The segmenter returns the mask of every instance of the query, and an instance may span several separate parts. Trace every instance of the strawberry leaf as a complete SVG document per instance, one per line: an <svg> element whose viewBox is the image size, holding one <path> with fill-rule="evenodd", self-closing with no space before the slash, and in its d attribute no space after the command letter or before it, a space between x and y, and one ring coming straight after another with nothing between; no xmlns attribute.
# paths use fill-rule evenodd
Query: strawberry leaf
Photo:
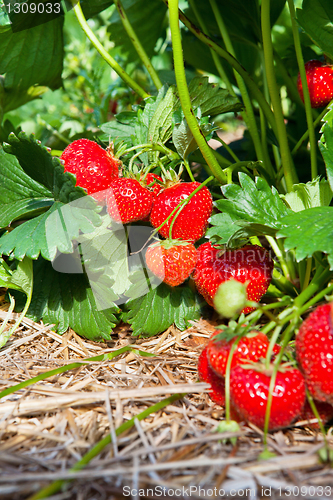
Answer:
<svg viewBox="0 0 333 500"><path fill-rule="evenodd" d="M51 156L46 147L41 146L32 135L29 138L24 132L20 132L17 137L12 132L9 136L8 143L3 145L6 152L16 156L24 172L34 180L44 186L52 192L54 199L66 203L82 197L86 195L84 189L75 186L76 182L75 176L67 172L64 172L64 168L59 159Z"/></svg>
<svg viewBox="0 0 333 500"><path fill-rule="evenodd" d="M215 202L216 208L222 212L211 217L210 222L213 227L208 230L207 235L216 239L221 243L226 243L232 238L237 238L247 236L265 234L274 235L281 226L281 219L292 212L282 201L279 194L275 188L270 186L264 179L257 177L254 182L249 176L243 173L239 173L240 187L236 184L229 184L221 187L222 192L226 199L222 199Z"/></svg>
<svg viewBox="0 0 333 500"><path fill-rule="evenodd" d="M303 0L302 9L297 9L297 20L300 25L314 42L315 42L330 59L333 59L332 39L333 33L333 6L331 0Z"/></svg>
<svg viewBox="0 0 333 500"><path fill-rule="evenodd" d="M73 245L72 240L78 238L79 232L88 233L93 231L102 222L99 216L96 212L96 205L92 198L86 196L81 204L77 201L66 205L58 201L54 203L48 211L36 217L21 224L11 231L4 234L0 239L0 253L11 256L21 261L26 255L32 259L37 259L40 254L47 260L53 260L58 250L63 253L73 253Z"/></svg>
<svg viewBox="0 0 333 500"><path fill-rule="evenodd" d="M122 6L133 28L148 56L151 57L154 53L154 49L157 41L163 34L163 23L167 8L160 0L149 0L149 3L145 0L122 0ZM123 24L117 11L115 9L111 16L108 29L111 39L117 47L127 54L129 60L137 62L137 53L130 38L124 32Z"/></svg>
<svg viewBox="0 0 333 500"><path fill-rule="evenodd" d="M294 184L290 192L285 195L281 195L281 197L294 212L298 212L311 207L329 206L332 199L333 194L328 181L318 178L304 184Z"/></svg>
<svg viewBox="0 0 333 500"><path fill-rule="evenodd" d="M189 325L189 320L199 319L200 315L200 307L198 297L188 287L177 287L173 288L163 283L156 288L150 291L144 296L127 302L124 306L124 312L122 316L122 320L131 325L135 336L153 336L164 331L174 323L180 330L186 329Z"/></svg>
<svg viewBox="0 0 333 500"><path fill-rule="evenodd" d="M330 265L330 269L333 269L333 207L313 207L285 217L281 221L282 227L277 234L277 238L286 238L284 245L286 251L295 249L295 255L297 262L311 256L318 251L328 254L328 260Z"/></svg>
<svg viewBox="0 0 333 500"><path fill-rule="evenodd" d="M230 112L237 112L242 110L243 106L240 102L237 97L230 95L228 91L220 87L215 83L210 83L208 77L203 76L201 77L196 77L192 79L189 85L189 91L193 108L196 111L199 107L201 111L201 116L215 116L219 114Z"/></svg>
<svg viewBox="0 0 333 500"><path fill-rule="evenodd" d="M0 74L4 76L3 86L4 92L2 102L3 111L7 112L20 106L44 93L48 88L55 89L60 87L62 83L61 75L63 67L63 16L58 17L52 21L50 21L50 14L46 14L50 22L28 29L22 27L22 31L16 32L11 31L0 32ZM23 20L28 16L22 12ZM39 19L42 14L38 14Z"/></svg>
<svg viewBox="0 0 333 500"><path fill-rule="evenodd" d="M57 332L62 334L70 327L78 334L91 340L97 341L110 339L110 334L118 322L115 314L119 312L119 308L110 301L108 310L99 310L96 306L94 295L84 274L74 274L60 273L54 270L51 263L41 258L34 263L34 280L32 301L28 310L27 316L36 321L43 319L44 323L54 324ZM13 293L17 298L17 306L21 307L22 294Z"/></svg>
<svg viewBox="0 0 333 500"><path fill-rule="evenodd" d="M14 221L24 216L29 216L38 215L38 213L47 209L53 202L53 198L52 193L43 186L39 184L28 176L22 169L14 156L7 154L0 147L0 204L1 208L0 219L0 228L6 227Z"/></svg>

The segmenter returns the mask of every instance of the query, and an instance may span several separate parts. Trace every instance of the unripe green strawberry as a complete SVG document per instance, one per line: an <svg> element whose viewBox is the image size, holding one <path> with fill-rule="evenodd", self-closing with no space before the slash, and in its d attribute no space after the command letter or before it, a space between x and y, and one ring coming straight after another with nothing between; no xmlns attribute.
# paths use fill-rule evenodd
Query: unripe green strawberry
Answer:
<svg viewBox="0 0 333 500"><path fill-rule="evenodd" d="M88 194L93 194L107 189L110 185L113 179L118 178L118 168L121 163L112 153L110 150L105 150L95 142L87 139L79 139L68 145L60 157L64 162L64 170L73 174L76 176L77 185L86 189Z"/></svg>
<svg viewBox="0 0 333 500"><path fill-rule="evenodd" d="M124 224L145 219L149 214L151 210L153 202L153 196L151 192L140 184L136 179L122 177L124 178L118 178L112 181L111 185L107 192L107 207L109 214L114 221L123 223Z"/></svg>
<svg viewBox="0 0 333 500"><path fill-rule="evenodd" d="M179 239L194 242L201 238L205 233L208 224L208 220L212 212L212 197L208 189L205 186L195 194L181 211L176 219L175 218L177 212L163 225L159 232L163 237L168 238L171 223L175 219L172 229L172 239ZM182 200L186 200L191 193L201 184L197 182L178 182L162 191L156 198L151 212L150 219L151 224L156 228L160 226Z"/></svg>
<svg viewBox="0 0 333 500"><path fill-rule="evenodd" d="M247 296L246 285L245 285L234 279L231 279L221 284L220 284L215 295L213 299L215 309L222 317L227 318L231 318L242 311L246 304L247 300Z"/></svg>
<svg viewBox="0 0 333 500"><path fill-rule="evenodd" d="M195 266L197 258L197 251L193 244L186 242L182 242L179 240L166 240L150 245L148 248L146 254L146 262L149 269L157 276L167 284L171 286L177 286L184 282L189 277Z"/></svg>

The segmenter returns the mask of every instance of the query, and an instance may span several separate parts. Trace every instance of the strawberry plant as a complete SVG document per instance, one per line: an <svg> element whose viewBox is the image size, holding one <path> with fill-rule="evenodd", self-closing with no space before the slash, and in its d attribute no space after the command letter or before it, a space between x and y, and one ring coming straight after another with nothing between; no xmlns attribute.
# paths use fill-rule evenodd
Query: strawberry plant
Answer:
<svg viewBox="0 0 333 500"><path fill-rule="evenodd" d="M0 150L0 249L5 282L10 289L24 264L32 269L26 276L29 285L16 284L10 294L12 303L31 318L53 324L60 335L70 327L77 333L93 340L109 339L114 327L122 321L130 325L134 336L154 336L174 325L182 331L202 315L212 317L215 298L221 285L233 278L247 289L228 326L221 320L220 328L236 338L225 358L222 383L226 398L215 386L220 380L209 364L209 352L218 347L210 345L201 359L201 379L211 381L216 401L225 401L227 420L230 416L229 402L240 398L236 388L239 380L260 380L267 403L255 423L268 430L292 423L304 406L306 384L309 398L332 404L332 386L312 379L307 333L315 338L323 327L328 340L318 353L316 375L330 370L332 326L329 302L333 292L333 111L332 106L333 12L330 0L232 0L226 3L198 0L113 0L68 0L51 20L31 11L27 17L9 1L0 6L0 115L2 146ZM34 136L10 121L10 112L63 85L63 20L72 16L101 62L109 67L134 98L120 109L112 108L116 116L93 128L85 128L67 148L53 149L50 135ZM232 355L238 356L237 345L244 346L249 331L260 331L267 341L259 356L266 359L254 367L233 366ZM279 419L275 383L285 385L286 392L297 391L292 413ZM220 136L221 127L235 117L245 128L243 139L227 144ZM326 308L325 324L306 318L314 306ZM108 40L97 38L92 21L96 16L105 23ZM243 418L251 420L251 411L233 408ZM223 293L217 309L223 317L225 298ZM214 150L212 139L220 145Z"/></svg>

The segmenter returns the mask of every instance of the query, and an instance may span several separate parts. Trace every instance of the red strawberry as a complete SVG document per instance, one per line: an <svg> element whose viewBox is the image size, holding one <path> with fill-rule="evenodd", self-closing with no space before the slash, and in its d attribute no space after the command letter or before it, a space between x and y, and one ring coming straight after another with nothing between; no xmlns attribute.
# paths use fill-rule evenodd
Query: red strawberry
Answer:
<svg viewBox="0 0 333 500"><path fill-rule="evenodd" d="M210 398L219 405L224 406L225 404L225 390L224 379L215 374L215 373L210 367L208 362L207 353L207 345L201 353L198 362L198 373L200 381L205 382L211 385Z"/></svg>
<svg viewBox="0 0 333 500"><path fill-rule="evenodd" d="M250 361L255 362L266 356L269 344L269 339L262 333L258 331L252 331L240 339L235 350L232 358L231 367ZM207 353L210 365L217 375L225 376L225 372L228 358L232 346L235 341L235 338L229 340L223 339L217 341L216 336L222 331L216 330L207 345ZM281 346L275 345L273 351L274 354L278 354Z"/></svg>
<svg viewBox="0 0 333 500"><path fill-rule="evenodd" d="M307 318L302 324L296 337L295 347L298 364L300 369L304 375L308 389L315 399L333 404L333 331L332 327L333 311L333 306L331 302L317 307Z"/></svg>
<svg viewBox="0 0 333 500"><path fill-rule="evenodd" d="M177 286L184 282L189 277L195 266L197 258L197 253L196 249L192 243L184 242L177 240L166 240L149 246L146 253L146 262L149 269L157 276L167 284L171 286Z"/></svg>
<svg viewBox="0 0 333 500"><path fill-rule="evenodd" d="M145 177L143 181L145 186L146 187L153 193L154 197L155 198L163 189L163 182L162 178L158 175L153 173L148 173Z"/></svg>
<svg viewBox="0 0 333 500"><path fill-rule="evenodd" d="M107 189L110 185L113 179L118 178L118 168L121 162L113 156L111 152L104 149L95 142L87 139L79 139L68 145L61 155L61 159L65 162L64 170L76 175L77 185L86 189L89 195Z"/></svg>
<svg viewBox="0 0 333 500"><path fill-rule="evenodd" d="M144 219L148 216L151 210L153 202L153 196L151 192L142 186L136 179L123 177L113 180L107 194L107 206L109 214L115 222L121 222L124 224Z"/></svg>
<svg viewBox="0 0 333 500"><path fill-rule="evenodd" d="M333 406L328 403L316 401L314 401L315 405L323 424L325 425L333 419ZM307 400L299 417L299 421L307 420L311 420L316 418L314 414L308 401ZM312 423L308 422L307 426L313 429L319 429L319 425L317 421Z"/></svg>
<svg viewBox="0 0 333 500"><path fill-rule="evenodd" d="M208 242L201 245L198 249L198 260L193 276L197 289L203 296L209 305L213 306L213 298L220 284L232 278L242 283L248 282L247 291L247 296L248 300L258 302L262 296L266 293L271 280L273 268L273 263L267 250L257 245L248 245L238 249L222 251ZM247 307L242 312L246 314L254 309Z"/></svg>
<svg viewBox="0 0 333 500"><path fill-rule="evenodd" d="M230 400L232 405L241 419L248 421L263 429L265 420L265 414L271 377L271 370L266 372L263 365L257 364L250 368L248 366L238 365L232 368L230 375ZM305 386L304 379L299 369L287 367L280 365L280 370L277 374L274 388L270 415L269 430L275 430L282 427L289 426L300 414L305 402Z"/></svg>
<svg viewBox="0 0 333 500"><path fill-rule="evenodd" d="M172 228L172 238L194 242L201 238L204 234L212 211L212 197L208 189L204 187L194 195L184 207L175 221ZM163 190L157 197L154 202L153 208L150 217L150 222L156 228L160 226L182 200L184 200L201 184L197 182L179 182ZM171 217L158 232L166 239L169 235L169 231L171 223L174 217Z"/></svg>
<svg viewBox="0 0 333 500"><path fill-rule="evenodd" d="M305 64L306 75L310 98L312 108L318 108L326 106L333 98L333 67L317 60L311 60ZM297 83L298 91L303 102L304 100L302 84L300 74L298 76Z"/></svg>

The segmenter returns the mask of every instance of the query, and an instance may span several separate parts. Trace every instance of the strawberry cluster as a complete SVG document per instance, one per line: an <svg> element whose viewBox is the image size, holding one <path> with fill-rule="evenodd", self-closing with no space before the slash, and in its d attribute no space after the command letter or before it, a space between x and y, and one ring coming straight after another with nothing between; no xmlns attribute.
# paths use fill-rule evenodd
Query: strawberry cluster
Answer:
<svg viewBox="0 0 333 500"><path fill-rule="evenodd" d="M316 308L302 324L296 336L295 349L297 365L283 362L279 365L273 388L271 382L274 364L264 362L269 346L269 339L260 331L252 331L243 336L235 345L235 337L228 340L224 337L220 330L216 330L199 357L198 366L199 379L210 384L210 396L213 401L223 406L225 405L225 375L230 352L233 349L230 365L230 401L232 418L238 421L248 421L264 430L268 396L271 390L272 401L268 430L275 430L290 425L297 420L309 420L314 418L314 413L306 397L306 388L313 399L319 415L324 424L330 421L333 417L333 304L331 303ZM275 344L272 350L272 362L280 351L280 346Z"/></svg>
<svg viewBox="0 0 333 500"><path fill-rule="evenodd" d="M260 246L246 246L240 249L224 251L208 242L196 248L193 244L204 236L213 207L212 195L207 187L197 182L184 182L176 178L164 180L156 174L145 171L127 176L120 176L121 161L115 157L111 149L105 150L95 142L87 139L80 139L75 141L66 148L61 157L65 170L76 175L77 185L82 187L100 203L105 203L109 214L114 221L124 224L140 221L149 222L164 240L149 246L146 253L146 264L153 273L170 286L180 286L192 273L197 290L211 306L220 284L232 279L247 285L247 300L258 302L267 289L272 276L273 264L268 252ZM245 307L242 312L247 313L251 311L251 307Z"/></svg>

